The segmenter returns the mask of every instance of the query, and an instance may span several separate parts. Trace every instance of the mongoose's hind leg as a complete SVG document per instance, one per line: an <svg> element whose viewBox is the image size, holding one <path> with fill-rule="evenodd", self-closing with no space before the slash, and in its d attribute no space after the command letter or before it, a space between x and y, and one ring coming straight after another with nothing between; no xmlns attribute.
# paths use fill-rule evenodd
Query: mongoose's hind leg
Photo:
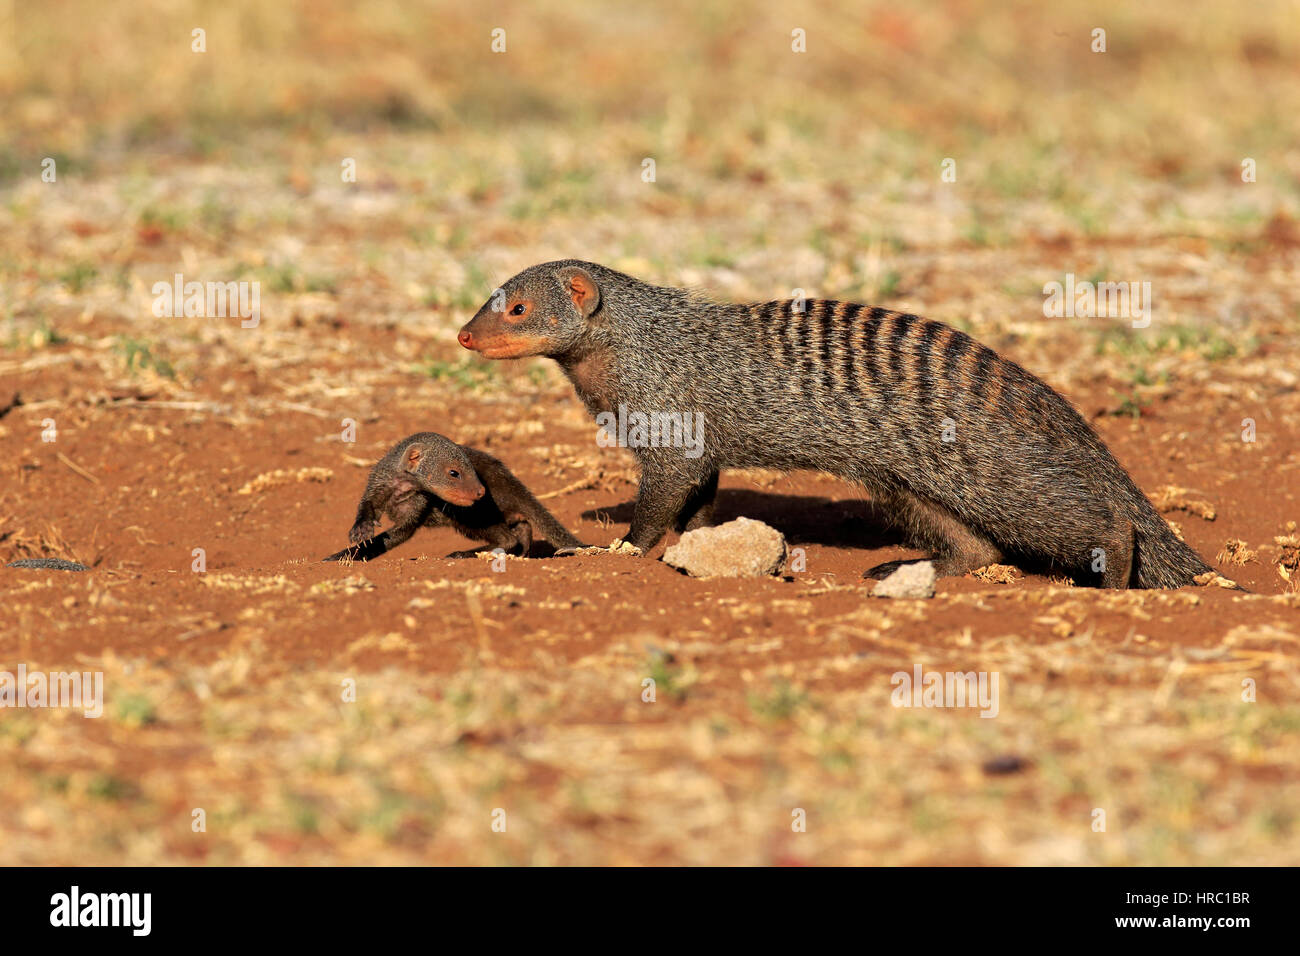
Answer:
<svg viewBox="0 0 1300 956"><path fill-rule="evenodd" d="M719 478L719 473L714 470L703 483L694 489L674 523L674 531L681 532L712 525Z"/></svg>
<svg viewBox="0 0 1300 956"><path fill-rule="evenodd" d="M486 553L493 553L499 549L507 553L527 557L532 545L532 528L528 521L516 515L509 515L506 525L492 529L491 538L486 545L477 549L454 552L446 557L451 558L470 558Z"/></svg>
<svg viewBox="0 0 1300 956"><path fill-rule="evenodd" d="M513 541L508 543L504 542L500 545L508 551L516 549L520 556L527 557L530 552L533 538L531 523L520 516L507 516L510 532L513 537Z"/></svg>
<svg viewBox="0 0 1300 956"><path fill-rule="evenodd" d="M895 509L895 518L902 527L909 542L932 553L932 560L937 576L959 576L977 568L1000 562L1004 556L997 546L961 521L949 509L906 492L877 496L877 501L886 507ZM880 579L887 576L903 564L917 563L913 561L892 561L873 567L864 573L864 577Z"/></svg>
<svg viewBox="0 0 1300 956"><path fill-rule="evenodd" d="M1107 544L1100 547L1104 561L1104 568L1101 573L1101 584L1102 588L1127 589L1130 585L1134 552L1134 536L1132 524L1123 520L1119 529Z"/></svg>

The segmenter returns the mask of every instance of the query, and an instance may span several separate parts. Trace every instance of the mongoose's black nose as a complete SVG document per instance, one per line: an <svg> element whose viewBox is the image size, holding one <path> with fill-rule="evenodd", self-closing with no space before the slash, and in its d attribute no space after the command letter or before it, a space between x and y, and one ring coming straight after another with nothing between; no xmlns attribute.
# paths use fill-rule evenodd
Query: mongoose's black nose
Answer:
<svg viewBox="0 0 1300 956"><path fill-rule="evenodd" d="M473 349L473 335L468 331L462 330L457 337L460 344L467 349Z"/></svg>
<svg viewBox="0 0 1300 956"><path fill-rule="evenodd" d="M481 499L484 495L486 490L484 486L480 485L476 492L474 496L477 499Z"/></svg>

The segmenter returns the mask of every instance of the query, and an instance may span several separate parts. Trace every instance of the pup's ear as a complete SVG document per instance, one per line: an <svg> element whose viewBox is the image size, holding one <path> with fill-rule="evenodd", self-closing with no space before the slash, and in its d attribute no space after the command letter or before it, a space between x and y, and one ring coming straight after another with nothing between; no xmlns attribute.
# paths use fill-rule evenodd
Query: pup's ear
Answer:
<svg viewBox="0 0 1300 956"><path fill-rule="evenodd" d="M588 272L578 267L569 267L560 271L559 278L579 314L584 318L589 318L598 308L600 301L600 291L598 285Z"/></svg>

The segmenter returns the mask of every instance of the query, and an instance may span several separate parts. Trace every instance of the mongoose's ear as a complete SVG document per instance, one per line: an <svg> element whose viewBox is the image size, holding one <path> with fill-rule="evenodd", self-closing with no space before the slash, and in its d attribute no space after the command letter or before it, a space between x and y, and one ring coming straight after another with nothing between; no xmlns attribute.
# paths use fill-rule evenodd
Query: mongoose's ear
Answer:
<svg viewBox="0 0 1300 956"><path fill-rule="evenodd" d="M579 314L584 318L589 318L596 310L600 301L600 291L595 281L584 269L572 267L561 271L559 277Z"/></svg>
<svg viewBox="0 0 1300 956"><path fill-rule="evenodd" d="M404 461L405 467L410 470L414 470L418 467L422 457L422 451L419 445L408 448Z"/></svg>

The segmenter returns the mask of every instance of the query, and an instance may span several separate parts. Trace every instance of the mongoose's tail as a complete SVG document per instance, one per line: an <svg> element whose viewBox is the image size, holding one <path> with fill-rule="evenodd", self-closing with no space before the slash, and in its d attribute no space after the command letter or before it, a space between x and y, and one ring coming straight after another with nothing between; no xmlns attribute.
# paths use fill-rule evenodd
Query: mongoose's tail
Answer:
<svg viewBox="0 0 1300 956"><path fill-rule="evenodd" d="M1146 497L1138 490L1136 497L1140 503L1133 509L1134 545L1132 580L1141 588L1176 588L1193 584L1196 576L1213 570L1184 542L1180 540Z"/></svg>

